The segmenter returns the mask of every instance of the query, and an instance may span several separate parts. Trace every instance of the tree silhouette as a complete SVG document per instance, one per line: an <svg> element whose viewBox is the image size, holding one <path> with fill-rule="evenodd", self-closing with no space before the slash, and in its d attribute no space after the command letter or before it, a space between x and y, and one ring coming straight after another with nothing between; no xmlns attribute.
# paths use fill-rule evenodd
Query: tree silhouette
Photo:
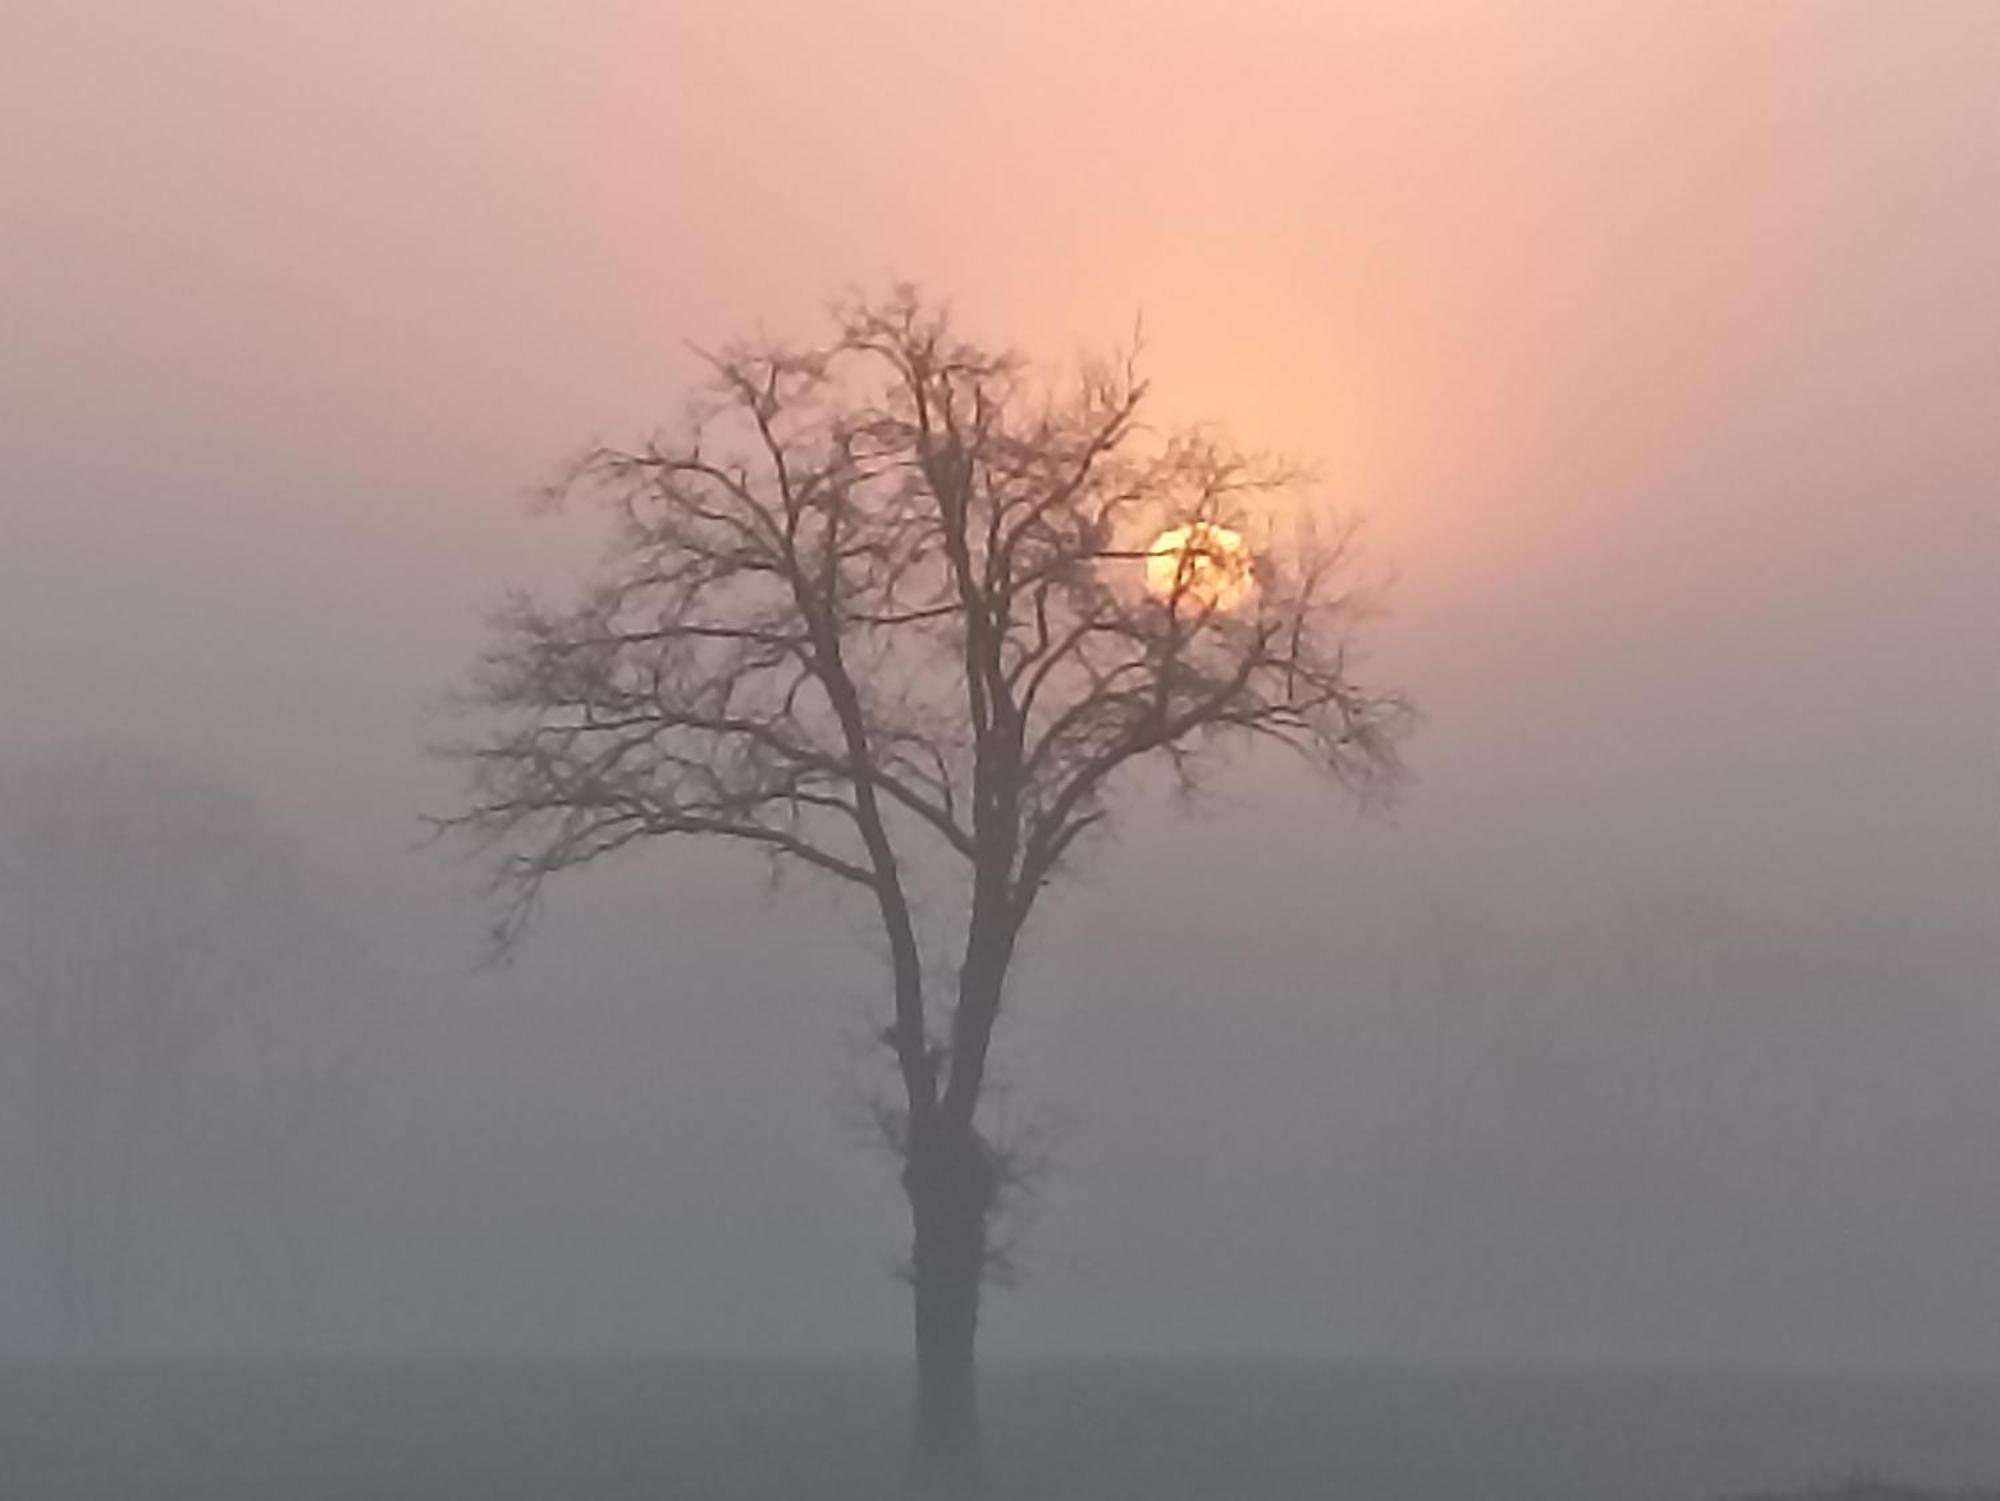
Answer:
<svg viewBox="0 0 2000 1501"><path fill-rule="evenodd" d="M0 1033L27 1073L24 1103L33 1134L54 1303L71 1345L102 1349L125 1337L147 1251L141 1231L142 1197L170 1140L186 1149L183 1163L214 1195L208 1226L240 1253L245 1279L290 1302L304 1291L290 1179L353 995L350 941L336 914L316 892L294 847L266 823L254 802L222 778L159 755L120 746L84 744L0 763ZM229 1129L194 1133L197 1117Z"/></svg>
<svg viewBox="0 0 2000 1501"><path fill-rule="evenodd" d="M589 452L552 489L606 500L616 521L609 552L579 600L560 609L513 598L459 704L483 729L455 747L473 789L464 811L442 821L491 852L499 948L518 942L550 878L644 840L679 837L737 841L866 893L885 944L892 1002L879 1036L896 1063L900 1097L883 1116L912 1212L917 1388L912 1478L945 1489L976 1484L980 1449L973 1355L981 1285L992 1266L994 1210L1021 1166L982 1121L989 1048L1019 939L1041 895L1114 811L1114 795L1134 767L1155 762L1192 790L1233 743L1271 741L1365 794L1393 783L1407 706L1350 676L1350 640L1366 609L1345 531L1321 540L1288 521L1298 477L1202 429L1156 434L1141 422L1148 391L1133 358L1089 364L1070 382L1037 384L1024 360L960 337L945 309L906 287L835 308L832 338L809 349L761 340L723 350L681 430L632 449ZM949 929L948 984L932 987L925 936ZM945 923L913 894L942 888Z"/></svg>

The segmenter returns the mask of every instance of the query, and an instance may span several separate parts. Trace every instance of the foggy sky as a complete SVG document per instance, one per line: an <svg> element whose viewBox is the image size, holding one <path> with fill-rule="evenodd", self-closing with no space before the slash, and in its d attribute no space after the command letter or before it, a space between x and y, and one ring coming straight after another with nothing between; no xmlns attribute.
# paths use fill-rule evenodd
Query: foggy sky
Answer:
<svg viewBox="0 0 2000 1501"><path fill-rule="evenodd" d="M668 851L574 883L512 971L479 974L471 875L419 840L455 788L420 750L503 585L564 586L592 550L589 517L530 517L523 495L580 445L671 419L698 344L759 326L808 336L829 293L908 275L951 297L971 329L1057 360L1144 326L1163 406L1319 462L1328 498L1367 513L1370 555L1396 578L1371 658L1425 713L1402 805L1366 820L1292 770L1256 761L1194 822L1148 800L1030 938L1005 1047L1015 1077L1069 1123L1030 1286L993 1304L995 1348L2000 1365L2000 124L2000 8L1968 5L1510 6L368 3L134 3L0 12L0 752L111 736L223 769L304 842L357 909L379 994L345 1108L314 1147L314 1338L329 1343L832 1351L903 1346L903 1291L884 1274L906 1236L892 1177L839 1124L875 984L858 916L802 887L769 903L755 862ZM153 1343L255 1340L184 1212L156 1204L164 1274L139 1333ZM0 1344L33 1349L50 1334L26 1244L0 1260Z"/></svg>

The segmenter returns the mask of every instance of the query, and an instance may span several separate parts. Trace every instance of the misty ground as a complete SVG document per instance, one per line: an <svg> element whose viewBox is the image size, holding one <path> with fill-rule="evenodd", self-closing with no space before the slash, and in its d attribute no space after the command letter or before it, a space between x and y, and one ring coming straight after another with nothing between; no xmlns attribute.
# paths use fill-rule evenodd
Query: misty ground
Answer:
<svg viewBox="0 0 2000 1501"><path fill-rule="evenodd" d="M1860 1472L1945 1488L2000 1476L2000 1382L1512 1370L1444 1372L1329 1365L1205 1362L995 1362L987 1386L996 1498L1098 1501L1356 1497L1380 1501L1679 1501L1832 1485ZM0 1377L0 1472L9 1501L461 1501L577 1501L693 1495L712 1501L891 1495L900 1451L905 1375L898 1363L770 1363L669 1360L133 1364L95 1369L14 1366Z"/></svg>

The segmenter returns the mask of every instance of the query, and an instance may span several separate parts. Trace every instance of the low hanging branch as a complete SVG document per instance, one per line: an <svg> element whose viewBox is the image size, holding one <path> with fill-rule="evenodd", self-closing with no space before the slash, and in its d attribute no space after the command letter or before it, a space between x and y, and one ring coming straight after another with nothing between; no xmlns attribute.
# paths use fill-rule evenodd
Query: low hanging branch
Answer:
<svg viewBox="0 0 2000 1501"><path fill-rule="evenodd" d="M1344 533L1328 544L1282 528L1295 478L1200 432L1157 438L1140 423L1148 392L1132 361L1094 366L1059 394L1032 387L1022 361L959 338L944 313L904 289L837 310L835 336L817 349L738 345L709 360L712 378L679 436L587 454L554 489L607 501L616 529L598 576L579 603L552 611L521 598L504 611L463 703L491 732L451 751L470 771L472 802L447 824L492 850L500 948L519 942L550 878L641 840L679 836L733 840L865 890L880 916L894 983L890 1043L904 1087L896 1133L917 1218L921 1325L927 1141L976 1183L968 1210L979 1246L1000 1172L973 1124L1010 960L1040 895L1106 818L1128 770L1158 762L1191 789L1229 743L1274 741L1365 796L1393 785L1408 709L1398 694L1365 688L1350 675L1350 639L1364 614ZM943 861L960 876L953 996L927 996L909 873Z"/></svg>

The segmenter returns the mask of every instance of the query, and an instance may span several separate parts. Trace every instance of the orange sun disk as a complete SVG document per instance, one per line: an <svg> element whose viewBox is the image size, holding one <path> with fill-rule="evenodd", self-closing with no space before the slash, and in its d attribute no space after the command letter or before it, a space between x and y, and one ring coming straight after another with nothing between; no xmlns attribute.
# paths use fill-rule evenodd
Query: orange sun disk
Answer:
<svg viewBox="0 0 2000 1501"><path fill-rule="evenodd" d="M1246 604L1256 591L1251 550L1240 533L1214 523L1198 521L1167 530L1150 545L1146 558L1146 586L1155 599L1184 602L1199 609L1229 611Z"/></svg>

